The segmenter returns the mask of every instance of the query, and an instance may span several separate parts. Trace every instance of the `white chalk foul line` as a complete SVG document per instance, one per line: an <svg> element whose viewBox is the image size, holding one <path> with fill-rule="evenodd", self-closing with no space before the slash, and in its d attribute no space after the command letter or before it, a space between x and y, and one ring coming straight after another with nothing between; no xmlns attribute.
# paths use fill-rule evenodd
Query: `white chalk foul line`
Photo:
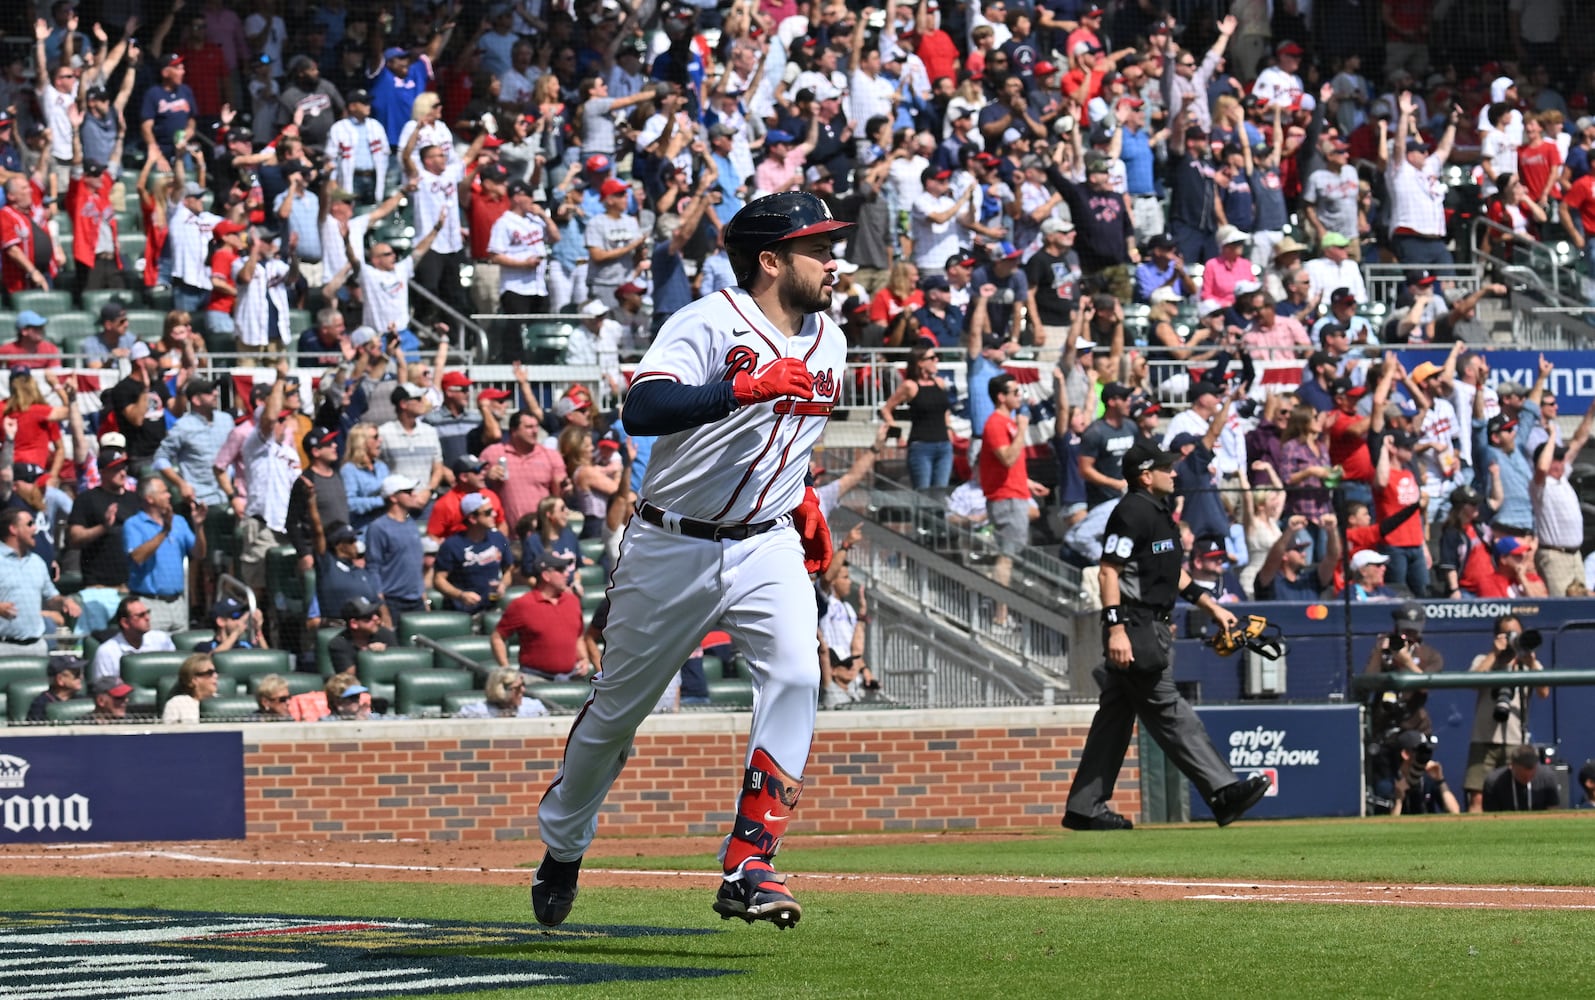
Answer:
<svg viewBox="0 0 1595 1000"><path fill-rule="evenodd" d="M1421 900L1397 898L1395 893L1558 895L1589 895L1591 889L1566 887L1409 884L1356 884L1333 886L1320 883L1240 882L1157 878L1048 876L912 875L825 873L791 873L809 882L921 884L1077 886L1235 891L1192 894L1184 898L1201 901L1316 902L1349 904L1520 909L1512 903L1450 899ZM246 867L287 867L427 873L528 874L531 868L488 868L473 866L414 865L368 862L246 858L172 850L102 850L69 854L0 854L12 860L97 861L116 859L154 859ZM589 868L588 873L622 876L666 877L700 881L711 879L713 872L666 869L621 869ZM1595 904L1547 902L1531 904L1537 908L1595 910Z"/></svg>

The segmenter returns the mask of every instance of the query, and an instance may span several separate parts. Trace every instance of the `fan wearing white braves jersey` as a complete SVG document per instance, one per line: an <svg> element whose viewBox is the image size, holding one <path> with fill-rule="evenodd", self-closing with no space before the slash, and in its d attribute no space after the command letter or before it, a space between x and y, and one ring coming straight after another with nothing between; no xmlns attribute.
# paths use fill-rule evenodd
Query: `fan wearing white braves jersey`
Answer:
<svg viewBox="0 0 1595 1000"><path fill-rule="evenodd" d="M550 927L564 920L574 903L581 858L596 832L599 809L630 752L633 734L705 633L726 630L750 662L756 697L732 832L722 848L723 878L713 908L727 918L770 921L783 929L797 922L802 911L771 863L798 799L813 732L819 680L815 657L817 613L809 575L830 563L830 537L813 490L804 484L811 457L839 392L846 347L842 332L826 314L836 273L832 244L854 227L834 220L818 197L789 191L751 202L728 224L724 238L739 284L693 303L667 320L639 365L625 409L631 433L657 436L635 515L626 530L608 592L611 605L601 672L568 737L563 764L539 806L540 833L547 849L531 889L535 917Z"/></svg>

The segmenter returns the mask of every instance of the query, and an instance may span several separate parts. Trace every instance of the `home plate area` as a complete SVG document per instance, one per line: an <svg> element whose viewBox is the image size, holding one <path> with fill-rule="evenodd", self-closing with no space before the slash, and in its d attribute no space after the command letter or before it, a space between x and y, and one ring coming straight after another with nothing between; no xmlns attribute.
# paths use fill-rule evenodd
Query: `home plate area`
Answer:
<svg viewBox="0 0 1595 1000"><path fill-rule="evenodd" d="M540 961L535 952L551 945L549 932L520 925L453 921L384 920L140 910L74 910L0 914L0 996L12 1000L45 1000L51 998L239 1000L291 997L346 998L447 993L461 995L495 989L719 976L729 971ZM614 938L711 933L707 931L648 927L606 926L557 932L557 938ZM483 952L518 955L514 958L485 956Z"/></svg>

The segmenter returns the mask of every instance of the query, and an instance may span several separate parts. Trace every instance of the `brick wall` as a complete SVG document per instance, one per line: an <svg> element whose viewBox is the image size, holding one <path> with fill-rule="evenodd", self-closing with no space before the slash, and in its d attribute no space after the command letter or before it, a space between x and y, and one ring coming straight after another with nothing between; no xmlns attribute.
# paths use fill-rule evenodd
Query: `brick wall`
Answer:
<svg viewBox="0 0 1595 1000"><path fill-rule="evenodd" d="M535 807L559 760L570 717L541 720L423 721L244 727L247 832L251 839L536 839ZM1089 705L1024 709L822 713L793 832L830 832L1055 827L1061 818L1069 782L1093 712ZM748 716L697 713L650 718L637 738L633 757L605 803L600 836L717 833L726 830L743 758ZM1139 817L1138 774L1132 745L1114 806L1127 815Z"/></svg>

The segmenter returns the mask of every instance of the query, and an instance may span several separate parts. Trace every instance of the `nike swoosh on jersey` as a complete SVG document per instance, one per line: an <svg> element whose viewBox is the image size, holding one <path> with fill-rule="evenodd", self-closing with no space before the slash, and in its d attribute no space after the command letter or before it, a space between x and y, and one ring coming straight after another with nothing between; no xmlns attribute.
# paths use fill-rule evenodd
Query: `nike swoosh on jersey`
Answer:
<svg viewBox="0 0 1595 1000"><path fill-rule="evenodd" d="M760 833L760 829L756 825L743 831L741 835L745 838L751 838L756 836Z"/></svg>

